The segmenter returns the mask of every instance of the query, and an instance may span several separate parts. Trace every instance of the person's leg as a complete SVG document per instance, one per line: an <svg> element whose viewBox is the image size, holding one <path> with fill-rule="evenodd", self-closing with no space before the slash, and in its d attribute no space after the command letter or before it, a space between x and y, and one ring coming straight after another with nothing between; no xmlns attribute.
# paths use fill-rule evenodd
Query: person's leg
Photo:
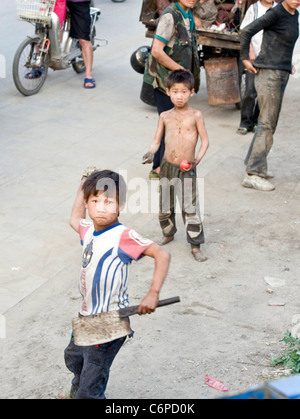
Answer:
<svg viewBox="0 0 300 419"><path fill-rule="evenodd" d="M86 2L78 2L80 3L67 2L67 5L70 11L71 17L71 25L70 36L73 38L78 39L82 49L82 55L86 69L85 74L85 79L88 79L88 81L85 80L84 87L89 88L95 87L95 82L93 79L92 71L93 61L93 47L90 38L91 17L90 14L90 2L88 1Z"/></svg>
<svg viewBox="0 0 300 419"><path fill-rule="evenodd" d="M70 398L75 398L79 387L80 381L80 376L82 371L83 365L84 359L83 361L82 348L75 345L72 338L64 353L65 365L74 375L72 382L70 393Z"/></svg>
<svg viewBox="0 0 300 419"><path fill-rule="evenodd" d="M84 361L82 371L80 377L80 384L76 394L76 399L105 399L105 393L109 377L110 369L112 363L125 341L127 337L124 337L108 343L92 346L83 347L83 355Z"/></svg>
<svg viewBox="0 0 300 419"><path fill-rule="evenodd" d="M278 121L285 89L290 75L287 72L271 70L261 69L256 77L255 84L258 95L258 103L260 111L257 129L247 154L245 161L247 175L257 176L266 179L268 175L267 171L268 167L267 162L267 157L273 145L273 134L275 133Z"/></svg>
<svg viewBox="0 0 300 419"><path fill-rule="evenodd" d="M244 134L248 132L253 130L254 126L257 125L257 95L254 82L256 77L248 72L246 74L246 83L244 95L242 100L241 109L241 116L240 127L238 133Z"/></svg>
<svg viewBox="0 0 300 419"><path fill-rule="evenodd" d="M82 48L82 54L86 70L85 73L85 78L89 79L93 79L92 69L93 63L93 47L90 41L83 39L79 39L80 44ZM85 86L88 87L93 87L93 84L88 82Z"/></svg>
<svg viewBox="0 0 300 419"><path fill-rule="evenodd" d="M175 215L175 197L176 179L174 178L176 174L173 169L173 165L162 159L161 165L160 176L159 216L159 220L163 235L164 236L162 242L159 244L164 245L168 243L173 240L177 230L176 228Z"/></svg>
<svg viewBox="0 0 300 419"><path fill-rule="evenodd" d="M201 220L198 191L197 186L197 179L196 170L191 172L181 173L182 191L182 215L183 221L185 225L187 238L188 243L191 245L191 250L194 257L197 261L202 262L208 260L202 253L200 249L201 244L205 242L203 225Z"/></svg>

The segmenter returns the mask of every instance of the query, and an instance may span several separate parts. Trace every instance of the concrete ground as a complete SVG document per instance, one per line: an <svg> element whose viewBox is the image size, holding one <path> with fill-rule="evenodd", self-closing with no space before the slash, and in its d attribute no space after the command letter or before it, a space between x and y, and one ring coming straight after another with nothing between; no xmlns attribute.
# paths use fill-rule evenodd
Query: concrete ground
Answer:
<svg viewBox="0 0 300 419"><path fill-rule="evenodd" d="M142 78L130 67L130 56L135 49L151 42L145 38L145 27L139 22L140 0L115 3L110 0L95 0L103 12L97 24L97 37L108 40L108 45L95 52L94 73L97 89L83 90L83 78L71 69L58 72L50 71L44 87L37 96L24 97L18 93L12 81L11 68L15 50L34 27L15 19L14 2L0 2L0 145L0 216L1 250L0 281L0 378L1 398L54 398L61 392L67 394L72 376L65 368L63 354L71 333L71 319L77 315L80 303L77 289L81 252L78 238L68 225L72 204L83 169L90 165L122 171L127 179L129 190L127 211L121 215L121 221L145 236L157 241L161 235L156 213L157 187L147 179L149 168L141 165L141 158L151 141L157 125L157 111L139 100ZM202 70L202 88L190 103L203 111L210 139L210 148L198 171L201 183L206 243L202 248L209 260L199 265L191 257L180 216L176 240L169 245L172 261L169 274L161 294L162 298L179 295L182 303L157 310L152 316L131 318L136 338L127 342L113 364L107 398L141 399L146 398L213 398L222 394L204 384L205 374L224 381L232 394L280 375L282 371L270 366L270 356L282 352L281 340L286 330L298 330L300 322L299 287L300 214L299 117L300 90L298 77L292 77L287 88L280 121L269 161L277 191L264 193L240 187L244 172L243 161L252 137L236 135L240 115L234 106L210 107L207 102L204 71ZM147 291L152 278L153 262L146 259L132 266L130 289L132 304L138 304ZM296 58L300 57L299 43L296 49Z"/></svg>

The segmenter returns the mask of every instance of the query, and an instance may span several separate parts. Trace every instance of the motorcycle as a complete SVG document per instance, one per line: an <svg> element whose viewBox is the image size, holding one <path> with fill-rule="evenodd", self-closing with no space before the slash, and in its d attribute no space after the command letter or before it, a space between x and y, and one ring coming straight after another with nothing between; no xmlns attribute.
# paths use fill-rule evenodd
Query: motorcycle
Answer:
<svg viewBox="0 0 300 419"><path fill-rule="evenodd" d="M48 68L55 70L63 70L72 66L76 73L81 73L85 72L85 66L79 41L70 37L70 26L71 28L70 14L67 9L67 14L62 29L60 26L59 18L53 11L56 0L17 0L17 15L20 20L27 21L35 26L35 34L26 38L21 44L16 52L13 63L13 78L16 88L25 96L30 96L38 93L44 84L48 73ZM92 7L90 9L91 20L90 37L94 52L101 45L95 44L96 38L96 23L101 13L100 9Z"/></svg>

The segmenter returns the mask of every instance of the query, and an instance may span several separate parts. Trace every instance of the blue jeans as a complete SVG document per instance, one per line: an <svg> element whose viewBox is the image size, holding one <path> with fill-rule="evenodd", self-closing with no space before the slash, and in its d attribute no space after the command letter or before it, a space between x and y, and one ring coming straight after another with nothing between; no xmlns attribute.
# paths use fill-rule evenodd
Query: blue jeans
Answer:
<svg viewBox="0 0 300 419"><path fill-rule="evenodd" d="M72 338L64 353L66 366L74 375L70 394L71 398L80 399L105 399L105 392L109 377L110 368L115 357L121 348L127 338L125 337L111 342L95 346L76 346Z"/></svg>
<svg viewBox="0 0 300 419"><path fill-rule="evenodd" d="M245 160L247 174L256 175L267 179L267 171L268 167L267 162L267 157L273 145L273 138L278 122L284 94L289 78L289 72L280 70L260 69L258 74L255 77L255 86L258 97L258 103L260 111L257 128Z"/></svg>

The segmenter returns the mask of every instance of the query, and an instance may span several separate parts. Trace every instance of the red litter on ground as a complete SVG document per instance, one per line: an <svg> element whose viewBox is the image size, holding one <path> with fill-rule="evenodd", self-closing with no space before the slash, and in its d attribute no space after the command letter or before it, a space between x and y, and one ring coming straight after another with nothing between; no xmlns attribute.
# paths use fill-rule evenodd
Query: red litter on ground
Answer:
<svg viewBox="0 0 300 419"><path fill-rule="evenodd" d="M205 376L205 380L206 384L207 385L215 389L220 391L225 392L229 391L229 388L225 386L221 380L213 379L206 374Z"/></svg>

